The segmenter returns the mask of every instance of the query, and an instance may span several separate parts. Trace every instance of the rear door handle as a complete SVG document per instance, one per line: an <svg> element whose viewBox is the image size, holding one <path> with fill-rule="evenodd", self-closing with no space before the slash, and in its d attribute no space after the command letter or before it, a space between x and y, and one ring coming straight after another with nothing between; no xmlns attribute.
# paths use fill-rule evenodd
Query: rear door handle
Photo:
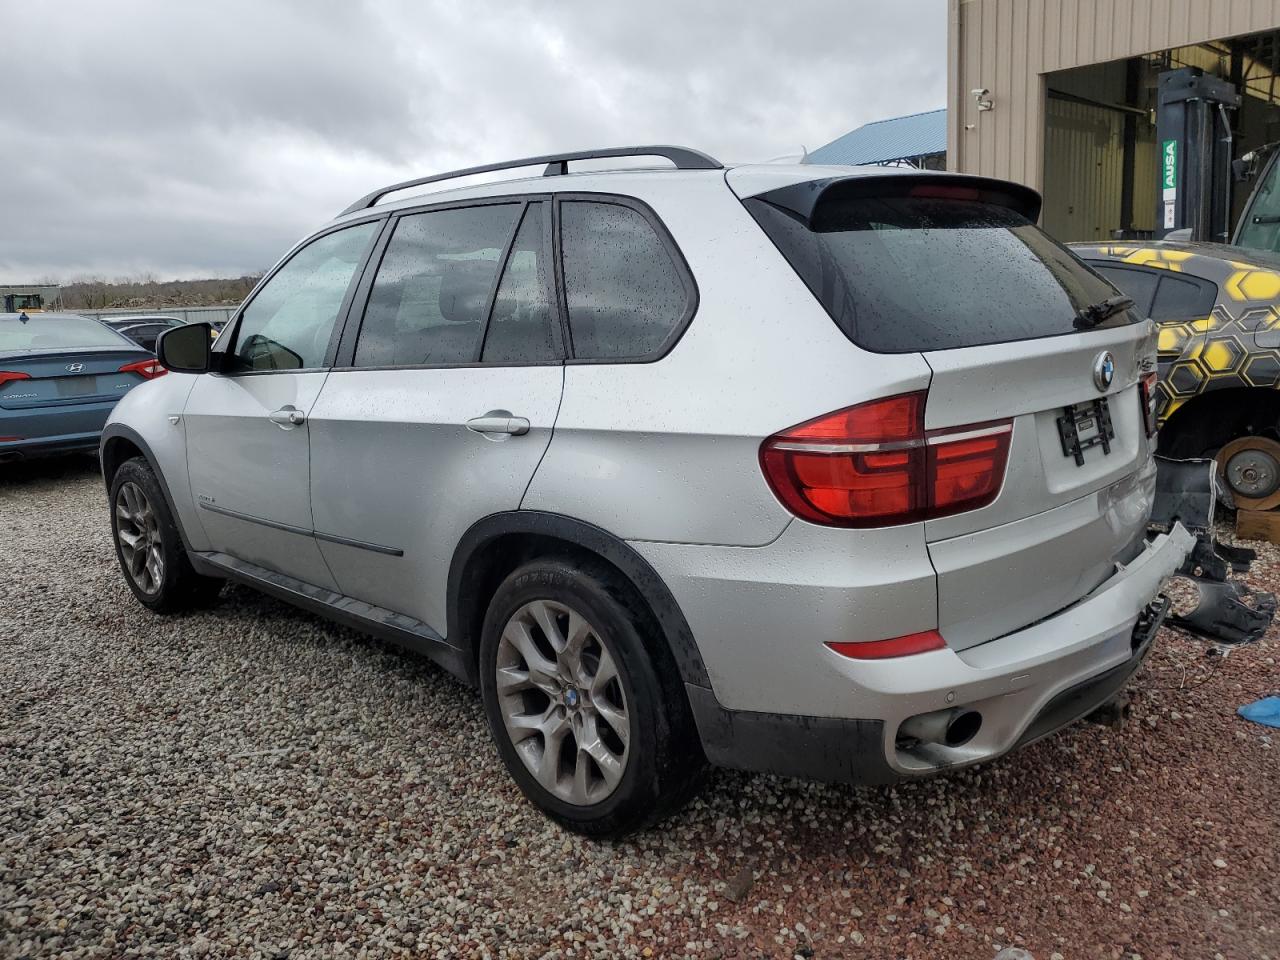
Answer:
<svg viewBox="0 0 1280 960"><path fill-rule="evenodd" d="M283 427L288 428L303 424L306 419L306 414L291 405L287 405L269 414L269 420Z"/></svg>
<svg viewBox="0 0 1280 960"><path fill-rule="evenodd" d="M501 410L493 410L482 416L470 419L466 423L467 428L475 433L519 436L528 433L530 428L530 422L527 418L513 416L509 411Z"/></svg>

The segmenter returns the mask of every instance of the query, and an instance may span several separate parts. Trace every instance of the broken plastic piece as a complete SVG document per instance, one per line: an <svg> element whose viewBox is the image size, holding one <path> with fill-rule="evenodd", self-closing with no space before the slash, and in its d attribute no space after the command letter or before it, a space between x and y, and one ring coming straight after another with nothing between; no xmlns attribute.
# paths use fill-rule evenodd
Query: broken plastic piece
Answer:
<svg viewBox="0 0 1280 960"><path fill-rule="evenodd" d="M1222 557L1231 567L1234 572L1243 573L1248 571L1252 562L1257 559L1257 552L1253 549L1223 544L1215 541L1214 548L1218 556Z"/></svg>
<svg viewBox="0 0 1280 960"><path fill-rule="evenodd" d="M1185 616L1170 613L1166 623L1202 637L1232 644L1255 641L1263 635L1273 619L1276 609L1276 600L1273 594L1254 591L1237 581L1218 581L1195 577L1188 577L1198 592L1197 606Z"/></svg>
<svg viewBox="0 0 1280 960"><path fill-rule="evenodd" d="M1181 572L1189 576L1218 581L1225 581L1228 577L1229 572L1246 573L1257 556L1256 551L1250 549L1221 544L1208 533L1202 533L1197 536L1195 545L1182 566Z"/></svg>
<svg viewBox="0 0 1280 960"><path fill-rule="evenodd" d="M1217 496L1216 463L1210 459L1175 460L1156 456L1157 469L1155 498L1150 524L1162 528L1170 528L1174 522L1181 521L1185 527L1193 532L1205 531L1212 527Z"/></svg>
<svg viewBox="0 0 1280 960"><path fill-rule="evenodd" d="M1164 594L1160 594L1147 605L1140 614L1134 629L1131 639L1132 649L1139 650L1152 640L1165 621L1172 606L1170 598Z"/></svg>

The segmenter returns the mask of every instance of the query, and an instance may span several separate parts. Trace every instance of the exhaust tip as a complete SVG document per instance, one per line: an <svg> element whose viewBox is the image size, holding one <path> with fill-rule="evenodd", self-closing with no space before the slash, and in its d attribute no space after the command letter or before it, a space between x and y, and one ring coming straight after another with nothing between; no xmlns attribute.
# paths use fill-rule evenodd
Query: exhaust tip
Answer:
<svg viewBox="0 0 1280 960"><path fill-rule="evenodd" d="M972 740L980 730L982 723L982 717L980 713L974 710L957 710L946 726L944 744L949 747L960 747Z"/></svg>
<svg viewBox="0 0 1280 960"><path fill-rule="evenodd" d="M899 741L915 741L952 748L963 746L975 737L982 725L982 715L977 710L966 707L955 707L913 716L904 721L899 729Z"/></svg>

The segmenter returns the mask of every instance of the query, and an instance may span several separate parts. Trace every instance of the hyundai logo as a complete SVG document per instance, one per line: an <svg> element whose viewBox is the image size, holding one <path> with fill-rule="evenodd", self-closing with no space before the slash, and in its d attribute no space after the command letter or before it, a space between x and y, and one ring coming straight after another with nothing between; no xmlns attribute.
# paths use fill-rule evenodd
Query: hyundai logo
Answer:
<svg viewBox="0 0 1280 960"><path fill-rule="evenodd" d="M1115 365L1113 355L1108 351L1104 351L1096 357L1093 367L1093 380L1099 391L1105 392L1111 385L1114 379Z"/></svg>
<svg viewBox="0 0 1280 960"><path fill-rule="evenodd" d="M65 369L69 372L74 373L79 373L85 368L83 363L75 362L67 365Z"/></svg>

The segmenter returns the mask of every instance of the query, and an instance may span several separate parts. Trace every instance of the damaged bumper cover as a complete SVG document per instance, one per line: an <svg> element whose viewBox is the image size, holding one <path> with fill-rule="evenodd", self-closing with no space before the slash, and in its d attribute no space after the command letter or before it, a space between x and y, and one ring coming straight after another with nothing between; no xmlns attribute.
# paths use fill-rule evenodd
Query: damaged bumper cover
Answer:
<svg viewBox="0 0 1280 960"><path fill-rule="evenodd" d="M1207 535L1212 517L1212 480L1207 462L1184 468L1189 482L1172 473L1163 476L1175 496L1163 499L1161 517L1135 554L1090 594L1052 616L1004 636L962 649L940 649L913 655L908 670L895 661L856 661L831 655L827 669L847 683L847 712L806 715L725 708L711 689L691 684L686 687L706 756L715 765L803 778L859 784L890 783L987 761L1050 734L1093 712L1118 694L1152 649L1160 625L1168 621L1172 604L1162 592L1169 579L1206 565L1225 575L1248 561L1247 553L1218 547ZM956 746L905 740L899 734L909 717L959 706L982 715L982 725L970 740Z"/></svg>

